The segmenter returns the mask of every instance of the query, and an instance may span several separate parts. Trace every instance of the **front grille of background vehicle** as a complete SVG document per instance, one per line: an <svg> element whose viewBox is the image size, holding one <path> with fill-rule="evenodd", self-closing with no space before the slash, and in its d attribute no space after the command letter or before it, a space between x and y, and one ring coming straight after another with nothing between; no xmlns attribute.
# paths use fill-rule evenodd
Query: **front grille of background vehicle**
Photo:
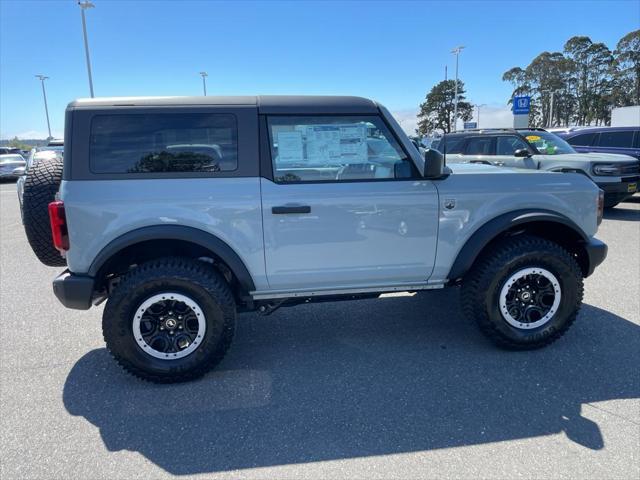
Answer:
<svg viewBox="0 0 640 480"><path fill-rule="evenodd" d="M623 175L635 174L639 174L640 172L640 163L636 163L634 164L622 166L621 171Z"/></svg>

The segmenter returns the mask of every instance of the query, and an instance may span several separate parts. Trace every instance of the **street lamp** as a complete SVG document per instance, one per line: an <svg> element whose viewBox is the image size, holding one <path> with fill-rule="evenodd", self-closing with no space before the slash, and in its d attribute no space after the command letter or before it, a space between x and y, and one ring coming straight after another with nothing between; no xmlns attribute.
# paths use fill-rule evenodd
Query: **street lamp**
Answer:
<svg viewBox="0 0 640 480"><path fill-rule="evenodd" d="M204 96L207 96L206 85L206 77L208 76L207 72L203 71L199 72L199 73L202 77L203 86Z"/></svg>
<svg viewBox="0 0 640 480"><path fill-rule="evenodd" d="M475 106L477 109L477 123L476 128L480 129L480 108L486 106L486 104L476 104Z"/></svg>
<svg viewBox="0 0 640 480"><path fill-rule="evenodd" d="M86 0L84 1L78 1L79 7L80 5L81 13L84 41L89 82L90 92L91 98L95 97L94 96L91 67L86 27L85 10L96 7L91 1Z"/></svg>
<svg viewBox="0 0 640 480"><path fill-rule="evenodd" d="M457 122L458 100L458 73L459 55L465 47L463 46L458 46L451 51L456 57L455 83L454 106L454 119L453 121L454 123L453 127L454 133L457 129Z"/></svg>
<svg viewBox="0 0 640 480"><path fill-rule="evenodd" d="M48 129L48 139L52 139L50 124L48 109L47 100L44 82L46 80L50 78L46 76L41 74L35 75L35 77L39 79L41 81L44 103L46 116Z"/></svg>

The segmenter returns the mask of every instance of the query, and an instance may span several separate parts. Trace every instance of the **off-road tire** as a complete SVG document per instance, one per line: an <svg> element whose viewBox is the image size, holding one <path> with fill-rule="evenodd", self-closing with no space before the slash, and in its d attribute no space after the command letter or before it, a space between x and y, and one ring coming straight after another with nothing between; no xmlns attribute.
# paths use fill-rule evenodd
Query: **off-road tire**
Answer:
<svg viewBox="0 0 640 480"><path fill-rule="evenodd" d="M55 248L53 244L48 208L49 203L54 201L62 179L63 162L60 158L42 159L31 167L27 174L24 186L22 211L24 228L30 245L37 258L44 264L48 266L66 266L66 261Z"/></svg>
<svg viewBox="0 0 640 480"><path fill-rule="evenodd" d="M562 336L569 328L575 320L583 299L583 277L581 269L573 256L558 244L535 236L521 235L498 241L476 262L463 280L461 292L462 309L467 317L474 320L486 336L500 347L515 350L524 350L540 348L550 344ZM557 311L548 322L538 327L527 330L516 328L507 322L500 311L499 304L500 291L509 277L516 272L528 267L543 268L552 273L559 281L561 290L561 299Z"/></svg>
<svg viewBox="0 0 640 480"><path fill-rule="evenodd" d="M157 383L172 383L188 381L202 376L218 364L229 349L234 335L236 314L234 298L226 281L210 264L188 258L176 257L167 257L142 264L124 276L107 301L103 314L103 333L107 348L119 364L129 373L139 378ZM134 337L132 324L135 312L144 301L155 294L167 291L176 292L191 298L202 308L206 321L206 331L199 347L185 357L167 360L156 358L144 352Z"/></svg>

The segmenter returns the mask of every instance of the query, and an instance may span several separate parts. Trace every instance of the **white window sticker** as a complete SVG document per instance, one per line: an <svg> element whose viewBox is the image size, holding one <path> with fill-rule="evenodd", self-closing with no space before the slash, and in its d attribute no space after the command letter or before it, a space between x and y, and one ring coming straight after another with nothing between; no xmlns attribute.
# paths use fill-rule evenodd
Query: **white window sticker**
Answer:
<svg viewBox="0 0 640 480"><path fill-rule="evenodd" d="M307 157L310 163L340 163L340 128L336 125L312 125L307 127L306 134Z"/></svg>
<svg viewBox="0 0 640 480"><path fill-rule="evenodd" d="M351 163L366 163L368 159L366 138L367 130L365 125L340 126L340 142L341 156L343 161L348 161Z"/></svg>
<svg viewBox="0 0 640 480"><path fill-rule="evenodd" d="M347 125L332 124L330 125L313 125L307 126L306 133L307 159L312 163L336 164L351 163L363 163L367 161L367 150L366 135L367 131L365 125L355 125L351 124Z"/></svg>
<svg viewBox="0 0 640 480"><path fill-rule="evenodd" d="M304 161L303 152L303 147L302 132L298 131L288 131L284 132L279 132L277 136L278 146L278 154L280 162L300 162Z"/></svg>

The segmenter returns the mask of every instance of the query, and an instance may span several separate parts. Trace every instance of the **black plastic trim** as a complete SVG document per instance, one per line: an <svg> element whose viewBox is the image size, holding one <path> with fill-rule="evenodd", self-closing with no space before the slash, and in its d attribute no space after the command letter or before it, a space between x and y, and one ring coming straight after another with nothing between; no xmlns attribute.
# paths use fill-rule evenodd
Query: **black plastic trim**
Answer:
<svg viewBox="0 0 640 480"><path fill-rule="evenodd" d="M272 214L276 215L277 214L307 214L311 212L311 207L306 205L288 205L290 206L284 205L286 206L276 206L272 207Z"/></svg>
<svg viewBox="0 0 640 480"><path fill-rule="evenodd" d="M591 240L573 221L566 217L555 212L544 210L524 209L506 213L495 218L486 223L472 234L460 251L449 273L448 277L449 281L454 281L462 277L469 270L484 247L493 239L517 225L539 221L553 222L565 225L575 231L581 238L584 243L588 244Z"/></svg>
<svg viewBox="0 0 640 480"><path fill-rule="evenodd" d="M269 135L266 115L259 115L259 154L260 158L259 162L260 168L260 176L274 182L273 167L271 157L270 137Z"/></svg>
<svg viewBox="0 0 640 480"><path fill-rule="evenodd" d="M94 277L73 274L66 270L53 280L53 290L55 295L64 306L71 309L88 310L91 306L95 283Z"/></svg>
<svg viewBox="0 0 640 480"><path fill-rule="evenodd" d="M146 227L131 231L112 241L100 251L89 268L88 275L96 276L102 267L112 256L129 246L142 242L154 240L179 240L194 243L209 250L220 258L231 270L238 280L243 290L247 292L255 290L255 286L252 278L244 263L235 251L226 243L210 233L191 227L176 225L159 225Z"/></svg>
<svg viewBox="0 0 640 480"><path fill-rule="evenodd" d="M585 246L586 251L589 259L588 271L586 276L590 276L594 271L596 267L602 263L605 259L607 255L608 251L608 246L603 242L595 238L591 238Z"/></svg>

